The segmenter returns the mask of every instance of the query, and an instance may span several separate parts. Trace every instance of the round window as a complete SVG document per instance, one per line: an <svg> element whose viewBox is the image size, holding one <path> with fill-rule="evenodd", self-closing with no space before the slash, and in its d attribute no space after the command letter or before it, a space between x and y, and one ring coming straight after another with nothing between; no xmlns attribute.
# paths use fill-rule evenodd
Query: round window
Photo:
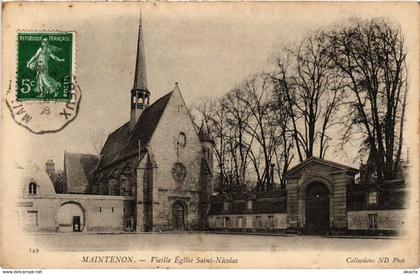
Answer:
<svg viewBox="0 0 420 274"><path fill-rule="evenodd" d="M172 176L174 180L180 183L183 182L186 176L186 168L182 163L178 162L174 164L172 168Z"/></svg>

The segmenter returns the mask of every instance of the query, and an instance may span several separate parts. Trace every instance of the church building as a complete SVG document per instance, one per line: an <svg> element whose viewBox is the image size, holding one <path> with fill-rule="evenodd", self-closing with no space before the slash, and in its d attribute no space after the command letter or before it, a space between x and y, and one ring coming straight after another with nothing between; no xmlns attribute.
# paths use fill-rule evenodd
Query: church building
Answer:
<svg viewBox="0 0 420 274"><path fill-rule="evenodd" d="M208 197L211 193L212 173L212 142L206 126L202 123L201 130L197 133L183 99L177 83L172 91L160 98L153 104L149 104L151 94L147 86L147 81L142 29L140 24L138 36L138 44L134 83L131 91L130 102L130 120L108 136L107 140L102 149L97 167L94 173L94 183L91 190L93 194L135 196L135 203L131 203L129 212L136 213L132 216L127 216L127 222L135 221L136 231L148 231L191 228L198 228L205 225Z"/></svg>
<svg viewBox="0 0 420 274"><path fill-rule="evenodd" d="M212 148L213 142L204 122L198 132L194 125L177 83L171 91L151 104L150 99L152 94L149 90L147 84L146 67L141 18L140 19L134 81L133 87L127 97L130 109L129 120L109 135L99 155L92 155L64 152L64 181L46 194L47 189L40 190L42 177L37 179L28 173L23 181L22 194L26 201L21 203L21 207L31 207L31 220L29 226L33 226L35 230L76 231L135 231L139 232L187 229L202 229L206 226L209 197L212 192L213 164ZM48 175L54 174L54 165L50 160L47 165ZM31 189L28 193L28 182L32 182ZM21 215L27 214L22 209Z"/></svg>

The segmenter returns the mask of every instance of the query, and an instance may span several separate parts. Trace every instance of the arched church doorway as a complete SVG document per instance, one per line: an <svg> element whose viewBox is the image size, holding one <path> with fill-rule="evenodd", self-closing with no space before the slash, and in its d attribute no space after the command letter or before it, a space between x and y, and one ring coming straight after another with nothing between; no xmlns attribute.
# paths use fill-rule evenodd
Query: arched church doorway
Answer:
<svg viewBox="0 0 420 274"><path fill-rule="evenodd" d="M314 182L309 185L306 190L306 202L305 209L306 225L305 229L307 234L325 235L329 229L330 217L330 208L329 191L327 187L323 184L319 182Z"/></svg>
<svg viewBox="0 0 420 274"><path fill-rule="evenodd" d="M85 216L84 211L81 205L75 202L69 202L62 204L59 208L57 212L56 220L58 225L57 230L63 232L80 232L84 229L85 223Z"/></svg>
<svg viewBox="0 0 420 274"><path fill-rule="evenodd" d="M185 227L185 209L183 204L179 202L177 202L173 204L172 210L173 222L173 226L175 230L183 230Z"/></svg>

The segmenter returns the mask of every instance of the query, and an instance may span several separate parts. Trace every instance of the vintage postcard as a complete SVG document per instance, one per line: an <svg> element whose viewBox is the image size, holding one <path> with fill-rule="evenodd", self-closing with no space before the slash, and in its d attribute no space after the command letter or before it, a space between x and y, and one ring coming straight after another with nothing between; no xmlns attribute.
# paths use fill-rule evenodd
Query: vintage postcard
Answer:
<svg viewBox="0 0 420 274"><path fill-rule="evenodd" d="M1 226L1 267L6 268L401 268L419 268L419 44L420 22L418 4L405 2L280 3L268 2L203 3L7 2L2 7Z"/></svg>

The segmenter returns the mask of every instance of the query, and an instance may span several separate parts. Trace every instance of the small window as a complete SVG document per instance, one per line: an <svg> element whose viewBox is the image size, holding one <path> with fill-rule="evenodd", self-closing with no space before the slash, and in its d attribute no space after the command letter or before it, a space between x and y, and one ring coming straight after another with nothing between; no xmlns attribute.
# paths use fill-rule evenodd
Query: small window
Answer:
<svg viewBox="0 0 420 274"><path fill-rule="evenodd" d="M368 227L370 230L374 230L378 228L377 223L377 214L368 214Z"/></svg>
<svg viewBox="0 0 420 274"><path fill-rule="evenodd" d="M220 227L218 228L222 227L222 221L221 217L216 217L216 227Z"/></svg>
<svg viewBox="0 0 420 274"><path fill-rule="evenodd" d="M34 195L38 194L37 193L37 186L35 182L31 182L29 185L29 194Z"/></svg>
<svg viewBox="0 0 420 274"><path fill-rule="evenodd" d="M125 213L125 206L123 206L123 213Z"/></svg>
<svg viewBox="0 0 420 274"><path fill-rule="evenodd" d="M114 207L112 207L112 214L114 211Z"/></svg>
<svg viewBox="0 0 420 274"><path fill-rule="evenodd" d="M358 174L355 174L354 180L354 184L360 184L360 173L356 173Z"/></svg>
<svg viewBox="0 0 420 274"><path fill-rule="evenodd" d="M275 220L274 216L268 216L268 220L269 228L274 228L275 226Z"/></svg>
<svg viewBox="0 0 420 274"><path fill-rule="evenodd" d="M126 231L131 231L133 228L133 220L131 219L127 219L126 226Z"/></svg>
<svg viewBox="0 0 420 274"><path fill-rule="evenodd" d="M230 218L229 217L225 217L224 220L224 228L230 228Z"/></svg>
<svg viewBox="0 0 420 274"><path fill-rule="evenodd" d="M224 202L224 209L225 211L229 210L230 202L226 202L228 201Z"/></svg>
<svg viewBox="0 0 420 274"><path fill-rule="evenodd" d="M378 171L374 170L371 175L371 178L376 179L378 177L377 172Z"/></svg>
<svg viewBox="0 0 420 274"><path fill-rule="evenodd" d="M247 208L248 210L252 210L253 205L253 201L252 200L248 200L247 203Z"/></svg>
<svg viewBox="0 0 420 274"><path fill-rule="evenodd" d="M377 204L378 192L376 191L370 191L368 195L368 204L371 205Z"/></svg>
<svg viewBox="0 0 420 274"><path fill-rule="evenodd" d="M26 220L28 225L38 225L38 211L27 211L27 218Z"/></svg>
<svg viewBox="0 0 420 274"><path fill-rule="evenodd" d="M238 217L238 226L239 228L243 228L245 226L244 223L244 218L242 217Z"/></svg>
<svg viewBox="0 0 420 274"><path fill-rule="evenodd" d="M99 212L102 212L102 207L99 207Z"/></svg>
<svg viewBox="0 0 420 274"><path fill-rule="evenodd" d="M262 217L260 216L256 216L256 226L257 228L261 228L262 226Z"/></svg>
<svg viewBox="0 0 420 274"><path fill-rule="evenodd" d="M186 137L185 133L181 132L180 131L178 138L178 143L181 147L185 147L186 143Z"/></svg>

